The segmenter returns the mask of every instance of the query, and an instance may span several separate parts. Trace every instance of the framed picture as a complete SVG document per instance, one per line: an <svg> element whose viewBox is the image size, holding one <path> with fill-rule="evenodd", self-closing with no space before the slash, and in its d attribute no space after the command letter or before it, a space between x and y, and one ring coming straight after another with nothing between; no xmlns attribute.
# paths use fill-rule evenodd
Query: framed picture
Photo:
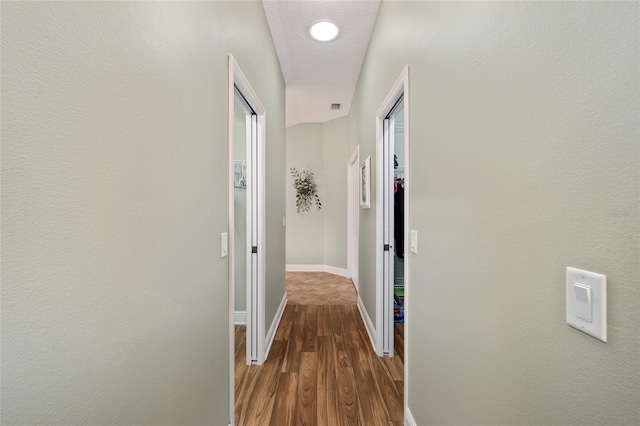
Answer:
<svg viewBox="0 0 640 426"><path fill-rule="evenodd" d="M236 160L234 163L234 188L242 189L246 189L246 161L242 160L240 161Z"/></svg>
<svg viewBox="0 0 640 426"><path fill-rule="evenodd" d="M360 204L361 208L366 209L371 209L371 203L370 196L371 192L370 187L371 187L370 156L369 156L360 164Z"/></svg>

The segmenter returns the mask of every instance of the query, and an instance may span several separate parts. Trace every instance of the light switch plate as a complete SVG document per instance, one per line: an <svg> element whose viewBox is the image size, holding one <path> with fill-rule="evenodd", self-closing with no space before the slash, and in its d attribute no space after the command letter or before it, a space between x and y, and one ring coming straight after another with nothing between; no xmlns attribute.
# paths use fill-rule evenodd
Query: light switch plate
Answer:
<svg viewBox="0 0 640 426"><path fill-rule="evenodd" d="M221 246L221 258L227 257L228 253L228 234L225 232L221 234L220 242Z"/></svg>
<svg viewBox="0 0 640 426"><path fill-rule="evenodd" d="M411 230L410 235L410 248L411 252L417 254L418 250L418 234L416 230Z"/></svg>
<svg viewBox="0 0 640 426"><path fill-rule="evenodd" d="M607 293L606 276L592 272L570 267L566 268L566 320L567 324L606 343L607 341Z"/></svg>

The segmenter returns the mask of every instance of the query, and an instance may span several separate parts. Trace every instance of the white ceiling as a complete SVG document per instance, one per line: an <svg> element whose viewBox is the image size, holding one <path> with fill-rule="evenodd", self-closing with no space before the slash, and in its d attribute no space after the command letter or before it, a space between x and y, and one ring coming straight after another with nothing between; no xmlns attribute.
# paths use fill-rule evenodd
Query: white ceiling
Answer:
<svg viewBox="0 0 640 426"><path fill-rule="evenodd" d="M347 115L349 111L352 99L376 18L380 0L262 0L269 25L286 84L286 126L307 122L324 122ZM316 42L309 34L309 26L320 19L328 19L338 24L341 33L335 40L328 42ZM342 103L341 110L331 110L331 103Z"/></svg>

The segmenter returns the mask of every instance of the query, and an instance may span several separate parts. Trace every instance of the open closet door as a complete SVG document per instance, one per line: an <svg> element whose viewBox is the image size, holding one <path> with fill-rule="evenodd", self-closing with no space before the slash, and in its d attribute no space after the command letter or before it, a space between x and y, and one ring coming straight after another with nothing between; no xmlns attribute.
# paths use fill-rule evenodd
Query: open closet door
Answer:
<svg viewBox="0 0 640 426"><path fill-rule="evenodd" d="M383 332L382 351L384 355L393 356L394 352L394 332L393 334L394 320L393 287L394 271L394 201L393 169L394 143L393 118L386 118L383 122L383 134L384 140L383 151L383 217Z"/></svg>
<svg viewBox="0 0 640 426"><path fill-rule="evenodd" d="M259 170L260 164L258 160L258 117L254 112L249 120L251 139L250 150L252 159L250 181L250 189L251 205L256 206L247 217L249 230L251 228L249 245L250 249L247 275L251 278L249 283L247 295L248 299L247 305L251 307L247 312L247 339L251 341L247 343L247 364L259 364L265 356L261 354L261 328L260 319L263 315L261 303L261 290L259 282L262 271L260 271L261 263L259 259L259 216L258 209L260 194Z"/></svg>
<svg viewBox="0 0 640 426"><path fill-rule="evenodd" d="M246 132L247 136L246 147L247 156L246 181L247 206L246 225L247 232L246 245L246 284L246 329L247 333L246 352L247 364L260 364L264 362L265 357L264 338L264 270L263 235L261 215L264 214L263 195L264 188L263 169L264 165L261 159L260 139L261 137L259 116L255 112L253 108L245 99L247 108L246 123ZM238 97L243 98L242 93L238 90Z"/></svg>
<svg viewBox="0 0 640 426"><path fill-rule="evenodd" d="M230 228L235 232L241 226L235 226L242 222L246 235L242 243L232 249L233 272L231 287L234 291L229 294L241 294L244 299L246 318L246 364L262 364L266 359L265 340L265 297L264 293L265 279L265 196L265 111L255 93L234 58L230 54L230 88L232 96L232 111L231 134L237 133L236 137L230 138L230 151L239 158L232 158L231 164L233 184L231 190L240 188L242 195L234 194L236 201L241 202L243 209L239 209L232 203ZM235 290L244 283L242 290ZM241 186L235 181L242 181ZM240 173L239 178L234 173ZM243 216L240 210L246 212ZM231 303L235 304L235 298Z"/></svg>
<svg viewBox="0 0 640 426"><path fill-rule="evenodd" d="M394 172L395 134L397 117L404 105L404 93L400 91L388 97L378 113L376 126L378 162L378 179L376 207L378 220L376 240L380 251L376 254L377 274L377 317L376 321L377 335L377 353L381 356L394 356L395 351L394 342L394 307L395 255L396 251L395 247L394 208L395 195L394 186Z"/></svg>

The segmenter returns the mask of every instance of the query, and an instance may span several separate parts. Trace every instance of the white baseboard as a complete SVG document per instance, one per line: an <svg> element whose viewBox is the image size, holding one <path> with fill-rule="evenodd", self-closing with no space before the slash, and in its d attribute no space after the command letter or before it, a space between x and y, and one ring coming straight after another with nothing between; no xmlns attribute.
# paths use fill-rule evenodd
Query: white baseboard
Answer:
<svg viewBox="0 0 640 426"><path fill-rule="evenodd" d="M244 325L246 324L246 320L247 314L246 316L246 311L235 311L234 314L234 325Z"/></svg>
<svg viewBox="0 0 640 426"><path fill-rule="evenodd" d="M329 265L325 265L325 272L331 273L337 275L347 278L350 278L349 274L347 269L343 268L340 268Z"/></svg>
<svg viewBox="0 0 640 426"><path fill-rule="evenodd" d="M325 272L330 273L348 278L350 278L348 271L344 268L340 268L329 265L315 264L317 265L293 264L286 264L286 271L291 272Z"/></svg>
<svg viewBox="0 0 640 426"><path fill-rule="evenodd" d="M416 423L410 410L408 407L406 407L405 412L405 418L404 422L405 426L417 426L417 423Z"/></svg>
<svg viewBox="0 0 640 426"><path fill-rule="evenodd" d="M282 299L280 304L269 329L266 336L266 345L265 360L268 358L269 352L273 342L278 327L287 303L287 296L286 291Z"/></svg>
<svg viewBox="0 0 640 426"><path fill-rule="evenodd" d="M359 295L357 305L362 317L363 321L371 342L374 351L378 354L377 347L376 337L375 329L367 311Z"/></svg>

